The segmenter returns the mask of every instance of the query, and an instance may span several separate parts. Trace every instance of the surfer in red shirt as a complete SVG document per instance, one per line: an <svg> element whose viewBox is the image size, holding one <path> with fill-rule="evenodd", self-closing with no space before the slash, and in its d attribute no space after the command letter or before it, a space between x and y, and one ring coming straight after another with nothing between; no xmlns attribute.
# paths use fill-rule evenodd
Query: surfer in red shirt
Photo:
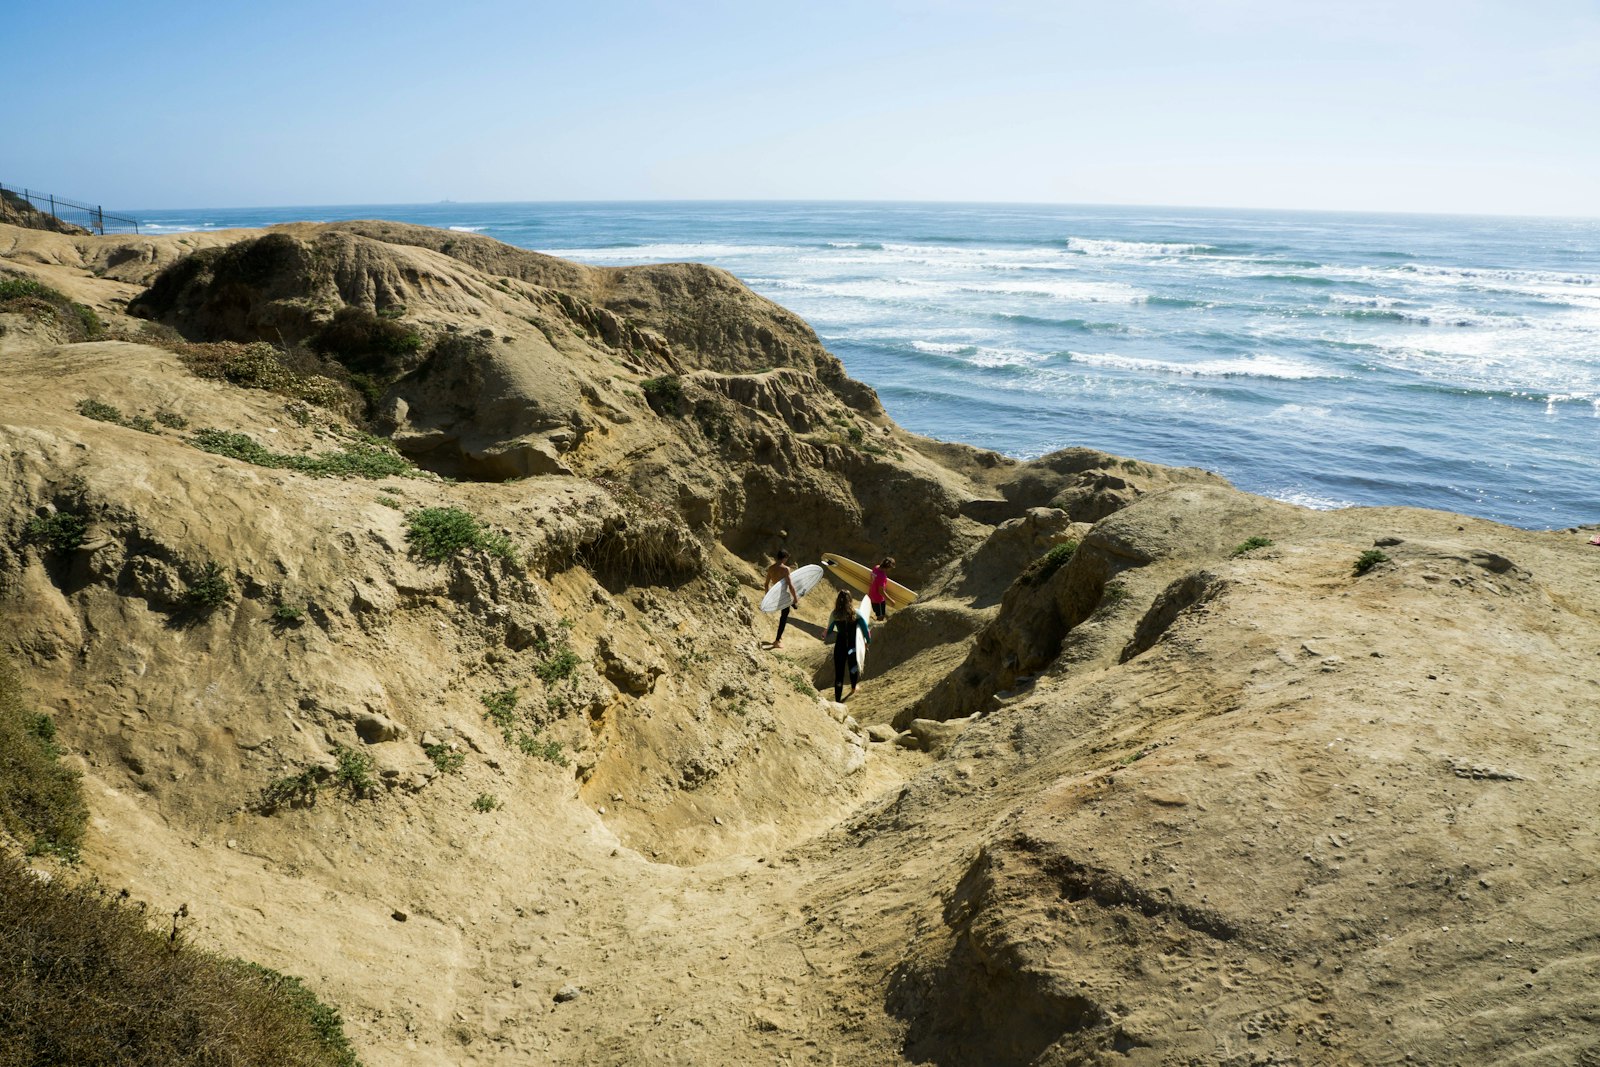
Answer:
<svg viewBox="0 0 1600 1067"><path fill-rule="evenodd" d="M885 557L872 569L868 595L875 617L881 621L886 619L887 598L886 589L889 579L887 572L895 566L894 557Z"/></svg>

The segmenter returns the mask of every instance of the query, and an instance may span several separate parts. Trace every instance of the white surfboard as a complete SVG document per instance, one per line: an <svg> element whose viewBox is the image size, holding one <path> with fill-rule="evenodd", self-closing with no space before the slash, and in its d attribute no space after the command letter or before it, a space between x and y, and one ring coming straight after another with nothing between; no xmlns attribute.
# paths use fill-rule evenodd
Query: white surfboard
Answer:
<svg viewBox="0 0 1600 1067"><path fill-rule="evenodd" d="M867 637L859 625L856 629L855 650L858 674L864 671L864 665L867 648ZM870 598L864 595L859 603L857 614L866 627L870 629L872 608Z"/></svg>
<svg viewBox="0 0 1600 1067"><path fill-rule="evenodd" d="M794 601L789 592L788 583L780 580L769 589L760 604L760 611L768 613L780 611L793 605ZM812 564L791 571L790 579L796 592L802 596L814 588L822 579L825 572L820 565Z"/></svg>

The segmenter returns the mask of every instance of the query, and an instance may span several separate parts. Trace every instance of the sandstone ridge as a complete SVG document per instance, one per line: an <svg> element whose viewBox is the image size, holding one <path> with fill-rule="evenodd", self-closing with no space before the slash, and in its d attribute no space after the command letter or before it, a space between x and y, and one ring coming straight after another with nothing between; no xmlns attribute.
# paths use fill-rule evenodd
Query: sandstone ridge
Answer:
<svg viewBox="0 0 1600 1067"><path fill-rule="evenodd" d="M73 323L39 300L0 304L0 460L10 492L0 518L0 642L82 772L93 820L80 868L169 913L187 903L195 940L298 976L342 1009L365 1064L826 1063L956 1064L1599 1063L1594 707L1600 699L1600 553L1577 531L1532 532L1403 507L1318 513L1238 492L1217 476L1072 448L1028 463L904 432L794 315L704 265L590 268L469 235L375 221L158 237L88 237L0 225L0 275L36 280L95 313ZM830 550L865 560L892 553L920 600L876 631L865 684L846 705L832 703L824 586L800 605L780 650L767 648L774 620L755 611L767 554L784 546L802 563ZM417 551L416 516L447 507L475 516L487 539L437 563ZM76 541L38 537L55 515L82 522Z"/></svg>

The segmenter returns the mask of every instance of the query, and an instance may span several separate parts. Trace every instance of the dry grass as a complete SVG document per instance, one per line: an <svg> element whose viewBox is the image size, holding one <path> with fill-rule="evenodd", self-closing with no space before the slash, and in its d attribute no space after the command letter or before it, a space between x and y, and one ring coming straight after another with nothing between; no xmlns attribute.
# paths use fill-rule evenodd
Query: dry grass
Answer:
<svg viewBox="0 0 1600 1067"><path fill-rule="evenodd" d="M70 859L75 856L84 834L87 812L76 773L59 764L53 719L31 711L23 702L17 675L9 664L0 660L0 828L17 838L32 853L53 853Z"/></svg>
<svg viewBox="0 0 1600 1067"><path fill-rule="evenodd" d="M204 1065L236 1067L358 1067L336 1012L319 1003L297 980L242 962L220 958L189 945L181 930L182 909L158 930L150 929L144 909L92 883L66 887L41 880L15 857L0 857L0 1067L44 1065L114 1065L118 1067L186 1067Z"/></svg>

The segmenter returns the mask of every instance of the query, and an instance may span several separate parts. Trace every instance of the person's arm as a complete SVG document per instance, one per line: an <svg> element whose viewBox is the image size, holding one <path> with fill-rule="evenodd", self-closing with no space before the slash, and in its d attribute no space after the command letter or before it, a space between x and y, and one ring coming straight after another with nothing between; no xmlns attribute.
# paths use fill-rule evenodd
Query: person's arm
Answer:
<svg viewBox="0 0 1600 1067"><path fill-rule="evenodd" d="M783 579L788 588L791 597L794 603L798 603L800 596L792 581L792 570L787 566L784 567Z"/></svg>
<svg viewBox="0 0 1600 1067"><path fill-rule="evenodd" d="M866 643L869 647L872 639L870 627L866 620L857 615L856 620L857 625L861 632L866 637Z"/></svg>
<svg viewBox="0 0 1600 1067"><path fill-rule="evenodd" d="M831 615L825 637L825 642L830 639L831 639L835 631L836 621Z"/></svg>

